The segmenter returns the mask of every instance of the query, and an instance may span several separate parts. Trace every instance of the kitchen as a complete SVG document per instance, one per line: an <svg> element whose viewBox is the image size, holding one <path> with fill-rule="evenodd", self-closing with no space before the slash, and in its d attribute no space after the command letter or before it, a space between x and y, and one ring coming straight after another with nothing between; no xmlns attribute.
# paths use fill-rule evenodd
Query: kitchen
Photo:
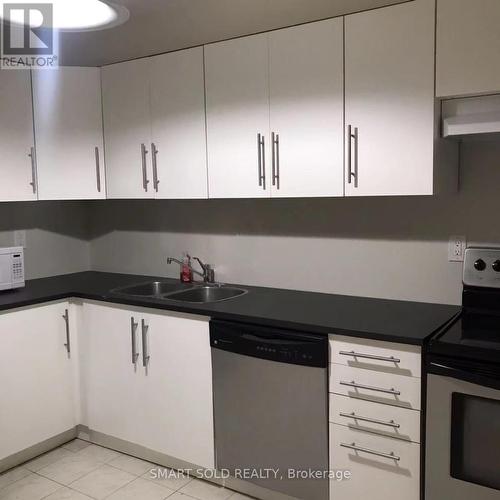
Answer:
<svg viewBox="0 0 500 500"><path fill-rule="evenodd" d="M500 241L494 215L498 211L499 105L500 82L498 26L500 11L495 1L450 0L298 2L292 8L281 2L208 2L204 5L169 3L126 1L116 4L117 20L104 30L59 32L59 69L0 69L1 166L0 242L12 268L0 297L0 330L6 339L0 417L0 499L173 498L351 499L365 494L375 498L499 498L499 486L492 474L500 460L490 448L485 462L474 444L460 437L462 414L480 419L483 434L469 437L498 443L500 432L491 424L498 412L498 361L494 339L481 340L485 333L495 336L497 253ZM326 479L252 478L251 469L328 471ZM179 274L194 269L194 283L180 283ZM472 394L473 408L453 393Z"/></svg>

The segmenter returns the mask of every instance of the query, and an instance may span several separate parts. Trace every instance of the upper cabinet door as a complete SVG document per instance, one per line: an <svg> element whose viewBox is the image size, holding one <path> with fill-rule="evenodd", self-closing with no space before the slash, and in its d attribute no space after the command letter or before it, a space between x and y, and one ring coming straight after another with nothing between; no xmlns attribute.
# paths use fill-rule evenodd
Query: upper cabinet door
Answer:
<svg viewBox="0 0 500 500"><path fill-rule="evenodd" d="M36 180L32 155L34 146L32 112L31 80L29 71L13 70L2 70L0 74L0 149L2 157L0 164L0 201L36 200Z"/></svg>
<svg viewBox="0 0 500 500"><path fill-rule="evenodd" d="M152 185L156 198L208 198L207 183L206 138L203 57L203 48L199 47L158 56L151 59L151 92L152 138L151 150L153 171L153 181Z"/></svg>
<svg viewBox="0 0 500 500"><path fill-rule="evenodd" d="M500 2L496 0L437 0L437 97L447 97L500 92Z"/></svg>
<svg viewBox="0 0 500 500"><path fill-rule="evenodd" d="M270 166L266 160L268 156L270 140L269 131L269 79L268 34L263 34L205 46L206 91L209 194L210 198L253 198L270 196Z"/></svg>
<svg viewBox="0 0 500 500"><path fill-rule="evenodd" d="M345 20L345 91L346 149L346 194L352 196L395 195L432 195L434 187L434 51L435 9L434 0L418 0L411 2L347 16ZM351 126L352 137L347 137Z"/></svg>
<svg viewBox="0 0 500 500"><path fill-rule="evenodd" d="M272 197L295 197L344 196L343 137L343 108L344 104L343 85L343 18L338 18L269 33L270 47L270 115L271 131L274 136L271 155Z"/></svg>
<svg viewBox="0 0 500 500"><path fill-rule="evenodd" d="M67 67L56 70L38 70L33 72L34 113L37 156L39 199L49 200L60 199L92 199L105 198L105 178L102 121L100 70L96 68Z"/></svg>
<svg viewBox="0 0 500 500"><path fill-rule="evenodd" d="M142 59L103 67L102 72L104 131L106 158L107 186L108 198L149 198L154 197L154 189L152 180L151 145L150 92L150 59Z"/></svg>

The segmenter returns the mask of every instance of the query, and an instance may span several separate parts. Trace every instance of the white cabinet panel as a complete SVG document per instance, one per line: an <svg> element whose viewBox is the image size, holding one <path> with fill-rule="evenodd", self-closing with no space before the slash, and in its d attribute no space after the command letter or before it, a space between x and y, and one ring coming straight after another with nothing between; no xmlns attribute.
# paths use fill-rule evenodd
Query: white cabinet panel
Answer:
<svg viewBox="0 0 500 500"><path fill-rule="evenodd" d="M345 100L346 136L349 124L358 130L357 141L346 141L346 195L351 196L396 195L430 195L434 193L434 126L435 122L434 95L434 56L435 0L419 0L394 6L346 16L345 21ZM358 172L358 184L349 183L349 168ZM352 152L351 167L347 161L350 147Z"/></svg>
<svg viewBox="0 0 500 500"><path fill-rule="evenodd" d="M102 84L107 183L108 198L149 198L154 196L151 159L150 80L149 76L151 59L141 59L139 60L107 66L102 69Z"/></svg>
<svg viewBox="0 0 500 500"><path fill-rule="evenodd" d="M63 317L66 309L71 309L67 301L0 314L0 331L2 339L2 352L7 354L3 356L0 365L0 435L0 460L71 429L77 425L75 399L79 397L74 378L77 360L75 332L70 328L71 355L69 356L65 345L67 341L65 323Z"/></svg>
<svg viewBox="0 0 500 500"><path fill-rule="evenodd" d="M421 409L421 379L402 375L397 375L360 368L335 364L329 364L330 377L329 382L329 390L333 393L374 402L398 406L408 409L417 410Z"/></svg>
<svg viewBox="0 0 500 500"><path fill-rule="evenodd" d="M420 445L347 428L339 425L330 424L330 468L334 470L351 471L351 478L340 481L330 481L330 500L347 500L367 498L374 500L420 500ZM358 451L344 447L345 445L361 448L365 451ZM377 454L389 455L382 456Z"/></svg>
<svg viewBox="0 0 500 500"><path fill-rule="evenodd" d="M32 200L37 198L34 187L31 183L35 181L30 155L34 145L32 111L31 78L29 71L11 70L2 70L0 74L0 149L2 156L0 164L0 201Z"/></svg>
<svg viewBox="0 0 500 500"><path fill-rule="evenodd" d="M149 327L148 332L147 353L150 357L145 375L145 380L141 403L147 436L142 444L151 449L209 469L214 468L214 441L211 356L208 319L170 313L149 314L148 321Z"/></svg>
<svg viewBox="0 0 500 500"><path fill-rule="evenodd" d="M209 468L214 468L214 444L211 361L208 319L170 313L153 313L144 309L85 302L83 316L84 331L88 339L82 341L86 353L82 376L84 383L84 406L88 415L88 426L92 430L127 441L193 464ZM132 344L136 346L136 355L133 359Z"/></svg>
<svg viewBox="0 0 500 500"><path fill-rule="evenodd" d="M437 0L437 86L436 91L438 97L448 97L464 95L492 93L500 92L500 2L496 0Z"/></svg>
<svg viewBox="0 0 500 500"><path fill-rule="evenodd" d="M416 346L370 340L371 339L359 339L334 335L329 335L330 357L330 362L360 368L370 369L376 371L380 371L397 375L405 375L420 378L422 361L421 354L421 348Z"/></svg>
<svg viewBox="0 0 500 500"><path fill-rule="evenodd" d="M82 335L82 347L85 351L85 362L82 368L82 378L84 382L84 404L87 414L88 425L91 429L117 438L136 443L141 442L141 433L144 423L141 424L141 375L139 370L141 349L140 344L141 330L141 317L137 310L117 306L111 307L105 304L92 304L84 303L83 308L84 335ZM134 328L137 353L135 363L132 362L132 328Z"/></svg>
<svg viewBox="0 0 500 500"><path fill-rule="evenodd" d="M213 198L253 198L270 196L270 165L265 161L269 156L269 108L268 35L264 34L227 41L206 46L205 54L208 158L209 197ZM261 155L258 140L259 133L263 137L265 154ZM259 171L259 153L262 158ZM264 178L259 180L259 173Z"/></svg>
<svg viewBox="0 0 500 500"><path fill-rule="evenodd" d="M40 199L92 199L105 197L105 182L100 73L99 68L66 67L51 71L33 71L34 116L37 151L38 185Z"/></svg>
<svg viewBox="0 0 500 500"><path fill-rule="evenodd" d="M344 105L343 84L343 18L338 18L272 32L269 34L270 52L270 113L271 133L275 132L274 161L274 173L280 177L272 181L272 197L283 197L344 196L343 141L343 109Z"/></svg>
<svg viewBox="0 0 500 500"><path fill-rule="evenodd" d="M350 428L364 431L413 442L420 443L420 412L383 404L379 404L368 401L348 397L340 395L330 394L329 417L330 422L345 426Z"/></svg>
<svg viewBox="0 0 500 500"><path fill-rule="evenodd" d="M207 175L206 142L203 47L179 51L151 58L151 94L152 136L151 155L155 146L158 151L152 161L156 161L158 182L156 188L156 198L208 198Z"/></svg>

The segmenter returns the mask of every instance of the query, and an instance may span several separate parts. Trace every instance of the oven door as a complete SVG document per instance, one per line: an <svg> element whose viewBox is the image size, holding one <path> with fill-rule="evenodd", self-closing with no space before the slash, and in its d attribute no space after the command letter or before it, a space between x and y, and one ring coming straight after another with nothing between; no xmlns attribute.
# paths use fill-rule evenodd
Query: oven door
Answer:
<svg viewBox="0 0 500 500"><path fill-rule="evenodd" d="M428 365L427 421L426 446L426 500L500 500L500 370L496 367L485 369L485 363L475 363L453 360L432 360Z"/></svg>

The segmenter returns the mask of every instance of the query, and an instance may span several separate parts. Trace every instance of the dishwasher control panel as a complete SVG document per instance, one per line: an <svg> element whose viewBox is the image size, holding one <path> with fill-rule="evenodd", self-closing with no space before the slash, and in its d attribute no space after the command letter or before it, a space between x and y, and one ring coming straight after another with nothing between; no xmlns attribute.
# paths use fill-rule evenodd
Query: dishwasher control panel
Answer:
<svg viewBox="0 0 500 500"><path fill-rule="evenodd" d="M321 368L328 367L328 337L324 336L293 331L220 321L212 321L210 325L210 342L212 348L272 361Z"/></svg>

